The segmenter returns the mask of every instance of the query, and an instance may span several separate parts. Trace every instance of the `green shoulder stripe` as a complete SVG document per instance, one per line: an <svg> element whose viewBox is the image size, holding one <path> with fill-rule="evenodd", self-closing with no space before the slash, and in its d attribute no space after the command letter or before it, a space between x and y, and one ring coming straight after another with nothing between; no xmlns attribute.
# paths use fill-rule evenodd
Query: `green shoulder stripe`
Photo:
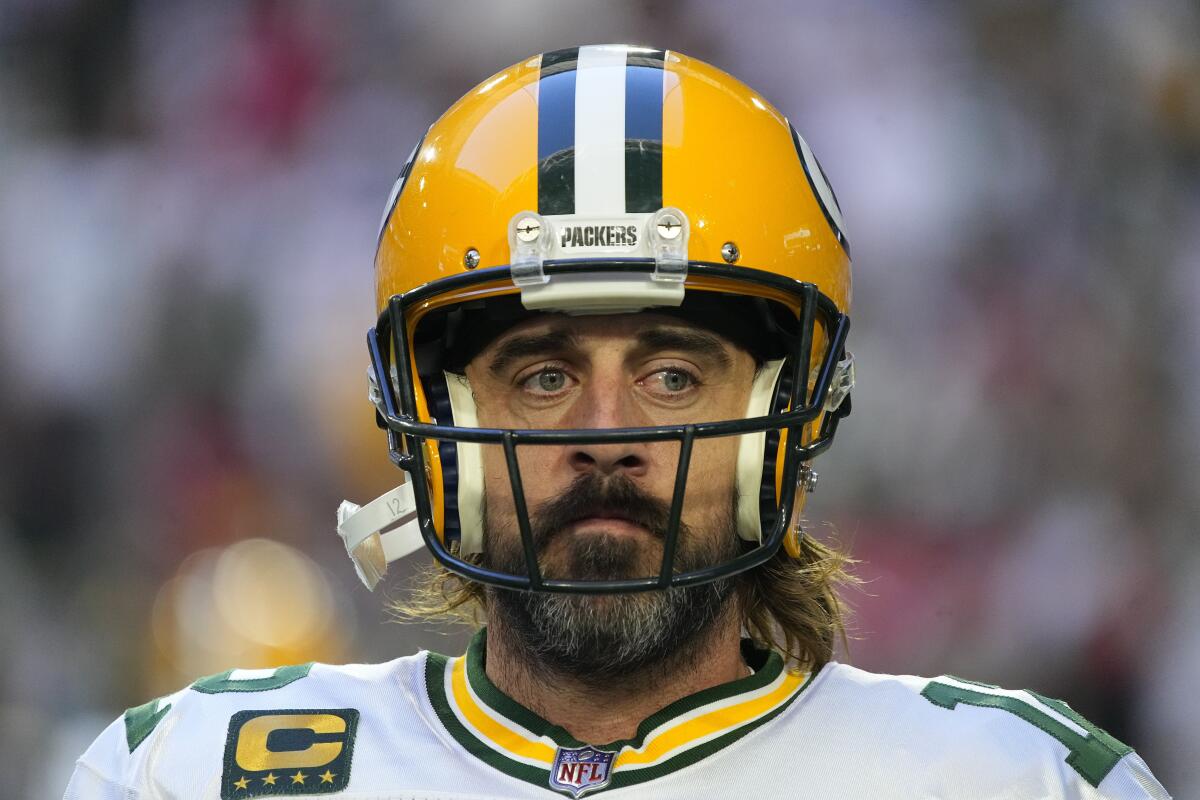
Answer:
<svg viewBox="0 0 1200 800"><path fill-rule="evenodd" d="M1057 740L1070 751L1064 761L1093 787L1097 787L1122 758L1134 750L1085 719L1061 701L1028 692L1042 705L1051 709L1083 730L1083 734L1064 724L1034 703L1010 695L979 691L935 679L929 682L921 693L930 702L952 711L960 704L1002 710L1021 719ZM962 680L951 676L943 676L956 681ZM983 687L987 684L972 684Z"/></svg>
<svg viewBox="0 0 1200 800"><path fill-rule="evenodd" d="M314 665L310 663L280 667L264 677L238 679L232 677L234 670L230 670L198 679L190 688L201 693L212 694L231 692L262 692L280 688L307 676ZM126 710L123 716L125 725L127 744L131 753L147 738L172 707L172 703L164 703L165 697L160 697L139 706Z"/></svg>
<svg viewBox="0 0 1200 800"><path fill-rule="evenodd" d="M280 667L274 670L270 676L255 678L232 678L233 669L197 680L191 687L195 691L208 694L214 694L230 692L258 692L278 689L307 676L314 664L310 662L305 664Z"/></svg>
<svg viewBox="0 0 1200 800"><path fill-rule="evenodd" d="M171 708L172 704L168 703L159 708L159 703L166 698L158 698L139 706L125 710L124 719L128 747L131 754L146 739Z"/></svg>

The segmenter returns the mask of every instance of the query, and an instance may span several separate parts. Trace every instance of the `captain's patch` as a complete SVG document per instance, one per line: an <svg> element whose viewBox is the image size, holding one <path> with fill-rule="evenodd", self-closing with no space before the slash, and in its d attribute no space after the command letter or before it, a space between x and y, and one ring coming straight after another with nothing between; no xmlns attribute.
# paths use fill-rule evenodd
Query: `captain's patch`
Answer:
<svg viewBox="0 0 1200 800"><path fill-rule="evenodd" d="M227 738L221 786L221 799L225 800L276 795L333 793L345 789L348 783L354 742L359 713L356 709L311 709L307 710L267 710L238 712L231 717Z"/></svg>

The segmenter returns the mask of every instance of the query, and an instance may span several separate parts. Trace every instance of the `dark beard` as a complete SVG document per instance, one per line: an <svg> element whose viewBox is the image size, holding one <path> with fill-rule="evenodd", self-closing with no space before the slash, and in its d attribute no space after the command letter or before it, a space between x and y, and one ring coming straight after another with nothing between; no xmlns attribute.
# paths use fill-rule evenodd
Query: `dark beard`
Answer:
<svg viewBox="0 0 1200 800"><path fill-rule="evenodd" d="M621 594L589 595L514 591L488 587L488 604L495 633L508 637L531 672L569 677L586 685L604 685L618 678L627 681L637 674L663 673L692 661L714 631L716 621L729 612L736 579L726 578L696 586ZM583 475L561 496L541 506L530 517L540 568L547 577L592 580L613 580L657 575L661 564L661 547L647 547L645 540L592 532L557 541L566 525L584 517L615 511L647 528L660 542L665 538L670 505L641 492L628 478L605 479ZM681 523L674 564L676 574L710 566L736 557L740 552L732 503L725 517L715 522L721 536L698 536ZM519 536L515 530L499 534L491 529L485 512L485 566L501 571L525 575L526 568ZM553 542L557 549L553 563L545 563L547 549Z"/></svg>

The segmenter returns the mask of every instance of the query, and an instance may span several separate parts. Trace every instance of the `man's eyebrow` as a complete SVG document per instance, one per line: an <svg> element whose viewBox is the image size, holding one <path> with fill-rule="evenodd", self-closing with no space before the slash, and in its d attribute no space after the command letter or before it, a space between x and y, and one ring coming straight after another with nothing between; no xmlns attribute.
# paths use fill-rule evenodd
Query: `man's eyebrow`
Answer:
<svg viewBox="0 0 1200 800"><path fill-rule="evenodd" d="M733 362L727 348L718 337L701 330L674 328L651 328L637 333L638 349L646 351L673 350L696 354L716 362L719 367L727 369L731 367Z"/></svg>
<svg viewBox="0 0 1200 800"><path fill-rule="evenodd" d="M520 359L556 352L576 351L580 348L577 336L568 329L553 329L539 333L514 335L501 343L487 366L492 375L500 375L513 362Z"/></svg>

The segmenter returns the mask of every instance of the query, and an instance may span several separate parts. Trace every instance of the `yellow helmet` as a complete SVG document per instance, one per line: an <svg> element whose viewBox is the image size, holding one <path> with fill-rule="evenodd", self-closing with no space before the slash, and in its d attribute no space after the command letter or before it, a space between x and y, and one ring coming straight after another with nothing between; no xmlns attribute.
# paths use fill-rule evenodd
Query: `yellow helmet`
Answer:
<svg viewBox="0 0 1200 800"><path fill-rule="evenodd" d="M763 563L783 545L795 556L803 497L816 478L806 463L829 445L839 419L847 414L854 369L845 348L851 290L849 248L835 195L811 151L785 117L758 94L722 71L676 52L622 45L601 45L546 52L505 69L471 90L430 127L401 170L382 218L375 264L378 324L370 333L372 394L395 463L414 478L363 509L344 503L338 528L367 586L375 585L388 563L423 543L449 568L469 578L505 587L550 591L630 591L710 581ZM700 437L741 435L737 468L738 534L746 543L740 557L704 570L675 574L666 557L659 577L614 581L544 580L531 556L522 575L485 570L471 556L483 550L481 445L504 446L526 553L534 552L515 451L522 445L677 439L681 444L672 523L664 549L673 553L692 442ZM530 313L609 314L649 310L692 318L747 348L761 363L745 418L693 425L595 430L484 430L477 427L472 396L464 381L445 379L499 332Z"/></svg>

